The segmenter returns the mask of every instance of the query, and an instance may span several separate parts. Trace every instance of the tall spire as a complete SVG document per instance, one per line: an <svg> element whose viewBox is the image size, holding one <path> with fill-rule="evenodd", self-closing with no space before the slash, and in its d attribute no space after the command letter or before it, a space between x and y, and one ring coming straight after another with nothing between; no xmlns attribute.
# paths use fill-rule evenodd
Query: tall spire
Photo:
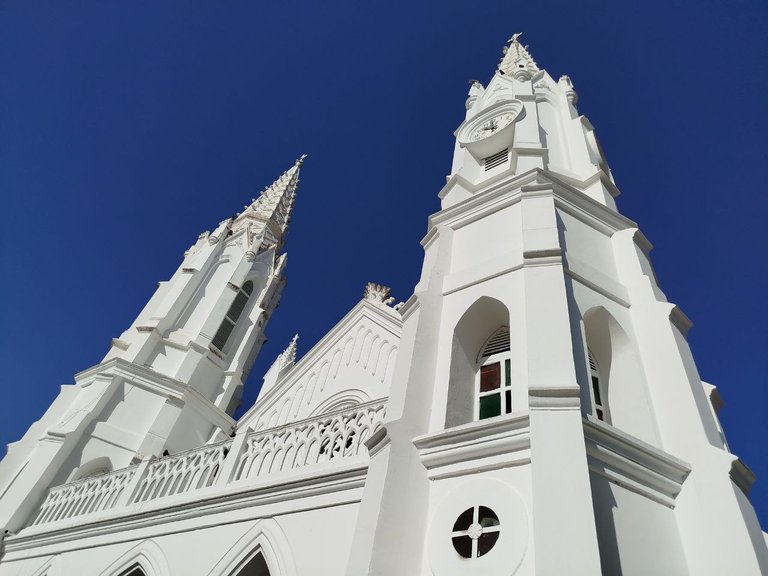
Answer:
<svg viewBox="0 0 768 576"><path fill-rule="evenodd" d="M278 250L281 248L294 204L299 181L299 172L307 155L303 155L295 161L293 166L283 173L272 185L268 187L243 210L235 219L232 226L233 230L247 228L249 235L249 245L256 239L261 239L259 251L275 246Z"/></svg>
<svg viewBox="0 0 768 576"><path fill-rule="evenodd" d="M506 75L511 76L519 80L529 80L535 73L539 71L539 68L531 55L528 51L528 46L521 45L518 40L522 33L515 33L508 42L510 44L504 48L504 55L498 67L499 71Z"/></svg>

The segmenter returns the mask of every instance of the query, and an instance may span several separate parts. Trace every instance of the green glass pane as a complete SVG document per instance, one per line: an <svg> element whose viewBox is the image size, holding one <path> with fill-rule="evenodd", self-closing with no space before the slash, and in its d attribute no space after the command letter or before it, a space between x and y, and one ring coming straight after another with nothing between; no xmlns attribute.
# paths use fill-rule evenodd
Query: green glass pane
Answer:
<svg viewBox="0 0 768 576"><path fill-rule="evenodd" d="M592 383L594 399L596 405L602 405L600 393L599 381L597 377L593 376L591 377Z"/></svg>
<svg viewBox="0 0 768 576"><path fill-rule="evenodd" d="M501 413L501 394L494 394L488 396L480 397L480 403L479 418L484 419L500 415Z"/></svg>
<svg viewBox="0 0 768 576"><path fill-rule="evenodd" d="M506 386L510 386L511 382L511 363L510 359L506 359L505 362L505 382Z"/></svg>

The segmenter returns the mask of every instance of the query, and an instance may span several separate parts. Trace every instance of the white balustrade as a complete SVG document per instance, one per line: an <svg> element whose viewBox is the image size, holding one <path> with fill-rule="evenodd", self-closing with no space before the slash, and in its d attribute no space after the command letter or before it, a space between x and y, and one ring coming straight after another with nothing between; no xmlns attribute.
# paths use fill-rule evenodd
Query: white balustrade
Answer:
<svg viewBox="0 0 768 576"><path fill-rule="evenodd" d="M232 439L192 450L52 488L32 525L46 524L198 490L213 486L221 474L228 455L233 476L221 479L222 483L263 477L271 474L367 454L364 442L383 422L385 411L385 400L377 400L347 410L323 415L268 430L248 432L241 451L230 454Z"/></svg>
<svg viewBox="0 0 768 576"><path fill-rule="evenodd" d="M364 442L383 422L385 411L384 401L374 401L343 412L328 414L273 429L249 433L246 444L237 466L234 480L261 477L271 474L310 465L367 453Z"/></svg>
<svg viewBox="0 0 768 576"><path fill-rule="evenodd" d="M43 524L110 509L114 507L123 492L135 473L137 465L101 475L84 479L71 483L52 488L41 508L33 524Z"/></svg>
<svg viewBox="0 0 768 576"><path fill-rule="evenodd" d="M185 452L151 462L141 482L133 502L142 502L173 495L210 486L214 484L220 472L232 441L226 441Z"/></svg>

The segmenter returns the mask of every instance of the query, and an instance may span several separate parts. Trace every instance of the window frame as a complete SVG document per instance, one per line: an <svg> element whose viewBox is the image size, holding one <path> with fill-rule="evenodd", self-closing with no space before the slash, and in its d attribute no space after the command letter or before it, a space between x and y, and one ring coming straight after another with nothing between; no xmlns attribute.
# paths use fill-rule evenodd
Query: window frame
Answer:
<svg viewBox="0 0 768 576"><path fill-rule="evenodd" d="M475 379L474 402L474 420L478 421L510 414L513 410L511 363L511 355L509 337L509 327L501 326L485 341L478 358L478 367ZM495 365L499 366L498 386L488 390L483 390L483 379L484 369ZM493 396L499 395L499 410L498 414L482 416L482 399ZM506 335L506 343L499 349L497 340L499 335ZM485 355L488 348L492 348L492 353Z"/></svg>
<svg viewBox="0 0 768 576"><path fill-rule="evenodd" d="M611 423L607 400L605 380L601 375L600 366L591 350L587 350L589 374L589 390L592 409L592 415L599 420L608 424Z"/></svg>
<svg viewBox="0 0 768 576"><path fill-rule="evenodd" d="M245 312L254 289L254 282L251 280L246 280L237 290L234 298L231 303L211 341L211 346L220 353L225 354L233 334L235 333L238 323L243 316ZM229 325L229 329L220 347L216 342L225 325ZM238 312L237 307L240 298L245 298ZM245 288L249 285L249 289Z"/></svg>

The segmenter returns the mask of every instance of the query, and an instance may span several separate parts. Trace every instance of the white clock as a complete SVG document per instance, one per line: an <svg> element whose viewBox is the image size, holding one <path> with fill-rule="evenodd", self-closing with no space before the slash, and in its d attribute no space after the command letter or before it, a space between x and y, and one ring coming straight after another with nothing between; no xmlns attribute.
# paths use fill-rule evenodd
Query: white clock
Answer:
<svg viewBox="0 0 768 576"><path fill-rule="evenodd" d="M470 135L470 139L474 142L493 135L512 123L515 119L515 115L510 112L505 112L492 117L476 128L473 131Z"/></svg>
<svg viewBox="0 0 768 576"><path fill-rule="evenodd" d="M457 131L456 135L460 145L467 148L478 158L485 157L513 144L514 136L514 125L524 114L523 104L518 100L507 100L494 105L462 124Z"/></svg>

